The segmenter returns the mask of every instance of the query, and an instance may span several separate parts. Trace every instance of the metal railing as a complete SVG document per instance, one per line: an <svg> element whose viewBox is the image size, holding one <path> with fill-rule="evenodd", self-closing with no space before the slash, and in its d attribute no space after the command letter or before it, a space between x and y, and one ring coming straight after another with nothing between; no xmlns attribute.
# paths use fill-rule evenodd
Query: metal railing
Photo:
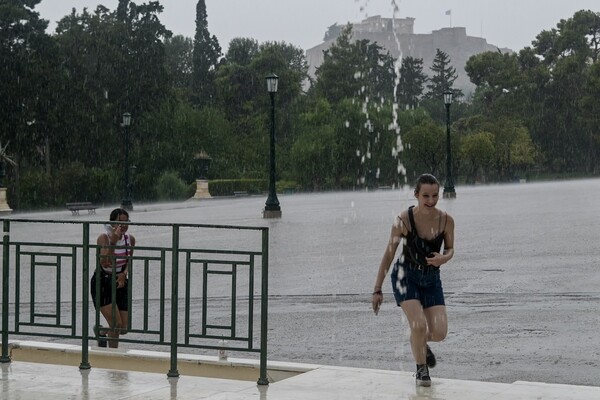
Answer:
<svg viewBox="0 0 600 400"><path fill-rule="evenodd" d="M259 354L259 384L267 385L268 245L268 228L218 225L145 223L129 223L138 241L129 263L129 310L127 335L119 337L118 342L134 343L144 348L170 347L170 362L169 377L179 377L177 366L178 348L226 350ZM90 230L109 221L70 221L15 219L2 219L3 229L2 273L2 350L0 362L9 362L9 338L16 336L37 336L49 338L64 338L81 342L81 369L90 369L88 341L99 339L90 328L90 314L94 315L95 325L99 326L103 319L91 300L89 282L95 269L99 268L100 248L90 237Z"/></svg>

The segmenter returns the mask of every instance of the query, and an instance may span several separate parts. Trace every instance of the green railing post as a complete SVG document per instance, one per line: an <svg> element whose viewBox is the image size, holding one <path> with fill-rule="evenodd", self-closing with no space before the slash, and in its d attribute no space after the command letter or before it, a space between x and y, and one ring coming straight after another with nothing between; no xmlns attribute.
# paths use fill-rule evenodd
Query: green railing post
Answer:
<svg viewBox="0 0 600 400"><path fill-rule="evenodd" d="M261 338L260 361L260 375L257 384L260 385L267 385L269 384L267 376L267 343L268 321L268 278L269 240L268 228L265 228L262 232L262 257L261 280Z"/></svg>
<svg viewBox="0 0 600 400"><path fill-rule="evenodd" d="M11 361L8 352L8 345L9 315L9 260L10 224L10 220L3 220L3 274L2 297L2 353L0 359L0 363L7 363Z"/></svg>
<svg viewBox="0 0 600 400"><path fill-rule="evenodd" d="M179 377L179 373L177 369L177 354L178 346L177 348L178 336L178 284L179 254L179 225L175 224L172 231L172 275L171 298L171 351L170 360L171 364L170 369L167 375L169 377Z"/></svg>
<svg viewBox="0 0 600 400"><path fill-rule="evenodd" d="M82 359L79 368L82 369L90 369L89 358L88 338L89 318L89 263L90 259L89 254L89 223L85 222L83 226L82 261L83 265L82 272L82 348Z"/></svg>

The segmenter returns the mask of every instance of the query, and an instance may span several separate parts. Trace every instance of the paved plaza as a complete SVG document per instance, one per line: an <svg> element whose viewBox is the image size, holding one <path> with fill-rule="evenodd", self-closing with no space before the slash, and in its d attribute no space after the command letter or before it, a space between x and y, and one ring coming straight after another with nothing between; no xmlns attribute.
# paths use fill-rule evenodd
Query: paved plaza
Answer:
<svg viewBox="0 0 600 400"><path fill-rule="evenodd" d="M116 398L299 399L325 398L364 399L584 399L600 398L600 338L596 333L600 323L600 285L598 240L600 179L573 181L466 187L457 187L458 199L440 201L439 207L453 214L456 222L456 256L442 271L449 318L449 335L443 343L432 345L440 363L432 370L433 388L416 390L406 324L394 303L389 281L384 288L384 303L378 317L370 311L370 295L380 259L394 216L414 202L410 190L279 195L284 218L280 220L262 220L261 212L266 198L253 196L166 204L136 204L131 217L134 222L171 222L263 226L270 227L270 257L269 360L316 364L320 368L273 384L261 392L254 383L182 376L175 385L166 375L93 369L85 380L77 368L15 362L3 367L1 398L35 399L34 377L61 375L48 384L50 395L43 398L115 398L115 391L102 389L109 382L122 389ZM98 208L96 216L71 216L67 210L12 215L16 218L107 220L111 207ZM151 243L157 240L152 231L138 227L134 229L139 243ZM64 393L51 397L59 385L65 386Z"/></svg>

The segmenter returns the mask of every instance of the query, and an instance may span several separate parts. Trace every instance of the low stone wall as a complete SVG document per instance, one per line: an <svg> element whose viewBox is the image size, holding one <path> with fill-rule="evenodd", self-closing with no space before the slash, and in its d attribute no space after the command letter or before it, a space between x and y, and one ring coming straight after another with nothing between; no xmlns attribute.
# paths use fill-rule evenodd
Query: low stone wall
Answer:
<svg viewBox="0 0 600 400"><path fill-rule="evenodd" d="M218 356L206 356L186 354L179 354L177 368L180 375L195 376L250 381L257 381L259 377L259 360L231 358L219 361ZM90 346L89 353L89 363L94 368L160 373L167 374L170 368L170 353L139 350L111 349L102 349ZM9 352L11 360L49 364L68 365L79 368L81 361L81 347L76 345L28 341L14 341L9 344ZM269 382L276 382L319 368L319 365L281 362L268 362L267 373Z"/></svg>

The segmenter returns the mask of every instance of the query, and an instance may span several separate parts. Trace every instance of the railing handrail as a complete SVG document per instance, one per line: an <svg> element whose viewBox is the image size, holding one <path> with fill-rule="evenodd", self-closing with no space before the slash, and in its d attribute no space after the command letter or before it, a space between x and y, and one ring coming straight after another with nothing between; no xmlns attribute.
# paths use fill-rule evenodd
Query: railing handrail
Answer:
<svg viewBox="0 0 600 400"><path fill-rule="evenodd" d="M137 226L168 227L171 231L171 244L160 246L136 246L134 255L124 256L139 263L131 266L138 276L143 276L143 315L144 329L131 329L141 335L159 335L159 340L120 338L122 342L162 345L169 345L171 350L171 366L167 376L179 376L177 369L177 350L180 346L207 349L221 349L260 353L260 370L258 384L268 384L267 372L268 256L268 227L259 227L207 224L134 222L128 224ZM89 335L90 310L89 281L99 263L99 245L90 241L90 226L108 224L112 221L84 221L14 218L1 218L3 230L2 293L2 351L0 362L11 362L8 352L8 334L81 339L82 349L81 369L91 368L88 358L88 341L97 337ZM232 230L261 232L260 249L243 250L222 248L200 248L188 245L180 247L179 233L182 228ZM82 242L68 243L44 240L36 241L21 240L11 241L11 225L42 224L69 224L81 226ZM216 298L207 294L209 275L231 276L231 312L229 324L207 324L207 300ZM56 314L36 312L35 283L36 269L45 268L42 273L47 273L47 267L56 267ZM61 323L61 283L61 273L63 269L72 274L71 302L75 303L77 296L81 293L81 336L77 335L76 304L71 308L71 325ZM197 274L202 273L203 288L201 292L202 306L202 334L190 332L190 300L200 298L192 295L190 289L193 270ZM248 302L248 335L237 333L237 313L236 305L238 300ZM148 278L150 267L158 263L160 267L160 293L158 298L148 296ZM24 262L30 273L30 302L20 302L20 275L26 276L20 265ZM158 302L160 309L160 326L159 330L147 328L149 316L149 301ZM257 297L260 304L260 343L258 347L253 344L254 302ZM19 327L50 327L72 330L70 335L19 331ZM9 321L10 275L15 274L14 297L14 326L11 330ZM171 279L170 301L171 333L167 341L164 321L169 303L165 288ZM208 340L222 338L237 342L230 345L198 344L191 343L190 339L203 339ZM237 294L237 276L243 272L247 274L248 293ZM254 273L261 273L260 296L254 293ZM21 304L29 304L29 320L20 321ZM185 332L179 333L179 310L183 304ZM185 292L180 300L179 287L180 278L185 280ZM55 318L55 324L35 322L36 319ZM229 335L219 335L210 330L231 330ZM260 257L260 272L254 265L256 257ZM221 259L195 255L202 254L228 258ZM219 270L214 265L224 268L231 266L230 270ZM133 290L129 290L129 303L131 304ZM169 265L170 278L165 272ZM96 308L96 322L100 317ZM248 342L247 347L240 346L243 342ZM129 281L135 281L132 273ZM12 266L11 253L15 259ZM185 259L182 266L179 258ZM171 253L170 266L168 254Z"/></svg>
<svg viewBox="0 0 600 400"><path fill-rule="evenodd" d="M220 229L243 230L268 231L269 228L264 226L241 226L221 224L199 224L181 223L137 222L133 222L119 221L120 225L148 226L165 227L171 227L175 225L186 228L209 228ZM100 225L114 223L114 221L104 220L105 221L93 220L63 220L41 219L9 218L0 218L0 221L20 222L31 223L47 223L66 224L81 225L85 224L94 225Z"/></svg>

